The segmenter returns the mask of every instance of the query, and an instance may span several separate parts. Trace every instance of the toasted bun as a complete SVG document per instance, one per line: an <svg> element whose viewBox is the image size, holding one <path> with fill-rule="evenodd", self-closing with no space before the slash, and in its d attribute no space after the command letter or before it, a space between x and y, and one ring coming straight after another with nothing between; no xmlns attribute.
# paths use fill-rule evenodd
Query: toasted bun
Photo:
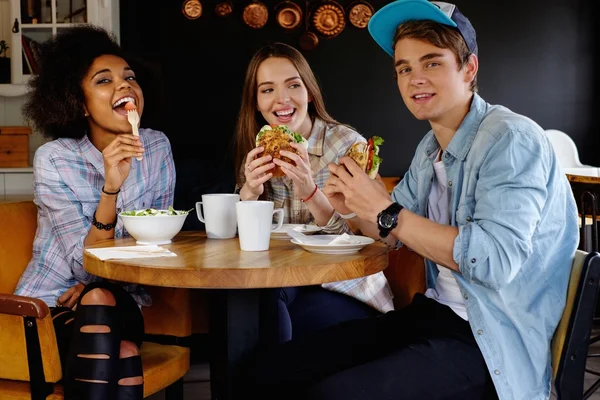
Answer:
<svg viewBox="0 0 600 400"><path fill-rule="evenodd" d="M281 150L283 150L295 153L299 153L289 144L296 142L293 136L286 132L286 130L277 126L270 129L262 129L256 140L256 147L262 146L265 150L257 156L260 157L267 155L271 155L274 159L276 158L294 165L296 164L290 159L279 154ZM279 166L276 165L271 171L274 177L280 177L285 175Z"/></svg>
<svg viewBox="0 0 600 400"><path fill-rule="evenodd" d="M349 149L345 155L349 157L364 171L366 171L368 161L367 144L368 143L360 142L358 143L354 143Z"/></svg>
<svg viewBox="0 0 600 400"><path fill-rule="evenodd" d="M350 157L362 170L368 173L368 175L371 179L375 179L378 173L379 165L371 169L371 171L366 171L369 157L368 150L368 144L364 142L360 142L358 143L354 143L349 149L346 154L346 156Z"/></svg>

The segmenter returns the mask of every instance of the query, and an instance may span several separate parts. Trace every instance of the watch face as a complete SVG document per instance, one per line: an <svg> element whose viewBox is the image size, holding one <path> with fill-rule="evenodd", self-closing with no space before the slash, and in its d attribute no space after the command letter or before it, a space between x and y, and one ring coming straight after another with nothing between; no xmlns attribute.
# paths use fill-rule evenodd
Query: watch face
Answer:
<svg viewBox="0 0 600 400"><path fill-rule="evenodd" d="M394 220L393 216L384 213L385 214L382 214L379 222L381 223L379 224L385 228L390 228L393 224Z"/></svg>

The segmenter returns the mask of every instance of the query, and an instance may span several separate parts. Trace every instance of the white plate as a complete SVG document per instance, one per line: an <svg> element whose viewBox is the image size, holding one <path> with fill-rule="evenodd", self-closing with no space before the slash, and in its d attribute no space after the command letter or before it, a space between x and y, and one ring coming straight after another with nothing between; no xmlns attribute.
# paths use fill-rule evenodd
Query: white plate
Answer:
<svg viewBox="0 0 600 400"><path fill-rule="evenodd" d="M328 245L331 241L341 235L316 235L311 237L311 244L306 244L298 242L296 239L292 239L291 242L300 246L310 252L322 254L349 254L356 253L366 246L375 242L375 240L369 237L363 236L352 236L353 239L359 240L359 243L353 244L340 244Z"/></svg>
<svg viewBox="0 0 600 400"><path fill-rule="evenodd" d="M300 232L306 235L311 235L322 230L322 228L315 225L295 224L283 224L281 228L271 232L271 238L278 240L290 240L291 238L287 233L287 231L299 227ZM275 224L272 226L274 227L277 225Z"/></svg>

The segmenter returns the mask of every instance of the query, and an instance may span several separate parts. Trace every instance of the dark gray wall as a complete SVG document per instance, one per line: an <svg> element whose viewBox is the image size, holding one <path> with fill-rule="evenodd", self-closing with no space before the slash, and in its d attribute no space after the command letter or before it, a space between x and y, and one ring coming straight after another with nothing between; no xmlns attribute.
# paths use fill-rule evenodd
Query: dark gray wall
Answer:
<svg viewBox="0 0 600 400"><path fill-rule="evenodd" d="M241 9L248 1L235 1L234 14L226 18L218 18L213 12L215 1L202 1L205 13L196 21L185 20L181 12L182 1L157 2L160 6L150 7L146 0L121 1L121 40L124 48L139 58L138 69L148 105L143 117L143 126L164 130L171 140L178 171L177 205L190 208L204 192L230 189L233 181L230 143L238 110L245 68L254 51L268 40L282 41L297 46L300 32L285 33L270 19L266 27L260 30L249 29L241 20ZM583 163L600 164L599 143L593 117L599 110L598 56L598 30L591 23L599 15L597 2L589 0L507 0L500 2L462 0L457 5L471 20L477 31L480 53L479 93L489 102L502 104L537 121L544 128L556 128L566 132L577 142ZM365 136L377 134L384 137L382 175L397 176L406 172L416 145L429 128L427 123L417 121L407 112L395 85L391 60L371 39L367 31L348 26L338 37L330 40L323 39L315 50L304 53L321 83L329 111L336 119L354 126ZM390 1L372 0L371 4L378 9ZM280 1L266 1L270 9ZM353 2L340 0L344 6Z"/></svg>

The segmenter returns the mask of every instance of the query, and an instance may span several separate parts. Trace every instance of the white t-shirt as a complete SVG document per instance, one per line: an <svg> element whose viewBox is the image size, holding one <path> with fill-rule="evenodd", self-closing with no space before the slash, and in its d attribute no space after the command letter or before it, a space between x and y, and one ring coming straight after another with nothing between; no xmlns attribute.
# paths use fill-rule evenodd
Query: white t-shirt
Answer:
<svg viewBox="0 0 600 400"><path fill-rule="evenodd" d="M429 288L424 295L435 300L442 304L449 306L454 312L464 320L468 320L465 304L455 277L451 269L437 264L439 272L436 282L435 288ZM441 152L437 156L437 161L433 163L436 178L433 183L428 202L428 216L430 220L442 224L449 224L449 202L446 183L447 177L445 167L441 158Z"/></svg>

